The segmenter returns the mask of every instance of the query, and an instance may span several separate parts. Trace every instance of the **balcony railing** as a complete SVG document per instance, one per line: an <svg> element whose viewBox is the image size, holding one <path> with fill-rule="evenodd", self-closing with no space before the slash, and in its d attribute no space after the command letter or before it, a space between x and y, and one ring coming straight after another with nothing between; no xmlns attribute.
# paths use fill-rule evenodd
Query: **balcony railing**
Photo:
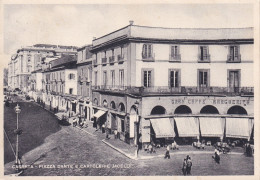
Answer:
<svg viewBox="0 0 260 180"><path fill-rule="evenodd" d="M107 63L107 58L102 58L102 63L103 65Z"/></svg>
<svg viewBox="0 0 260 180"><path fill-rule="evenodd" d="M142 54L142 60L145 61L154 61L155 59L155 53L151 54L150 56L148 55L146 55L146 56Z"/></svg>
<svg viewBox="0 0 260 180"><path fill-rule="evenodd" d="M169 61L172 62L180 62L181 60L181 55L179 54L174 54L169 56Z"/></svg>
<svg viewBox="0 0 260 180"><path fill-rule="evenodd" d="M210 62L210 54L206 54L202 56L201 53L198 57L198 62Z"/></svg>
<svg viewBox="0 0 260 180"><path fill-rule="evenodd" d="M109 63L112 64L115 62L115 56L111 56L110 58L109 56Z"/></svg>
<svg viewBox="0 0 260 180"><path fill-rule="evenodd" d="M124 62L124 56L123 55L119 55L117 56L118 60L119 63Z"/></svg>
<svg viewBox="0 0 260 180"><path fill-rule="evenodd" d="M94 59L93 61L93 65L96 66L97 66L97 59Z"/></svg>
<svg viewBox="0 0 260 180"><path fill-rule="evenodd" d="M247 95L251 96L254 95L254 88L252 87L239 87L235 88L225 87L203 87L189 86L173 87L163 86L145 87L141 87L121 86L92 86L92 90L103 91L110 91L126 93L133 94L141 95L158 94L185 94L190 95L194 94L207 95L232 95L230 96L237 95Z"/></svg>
<svg viewBox="0 0 260 180"><path fill-rule="evenodd" d="M227 58L227 62L241 62L241 55L240 54L238 55L228 55Z"/></svg>

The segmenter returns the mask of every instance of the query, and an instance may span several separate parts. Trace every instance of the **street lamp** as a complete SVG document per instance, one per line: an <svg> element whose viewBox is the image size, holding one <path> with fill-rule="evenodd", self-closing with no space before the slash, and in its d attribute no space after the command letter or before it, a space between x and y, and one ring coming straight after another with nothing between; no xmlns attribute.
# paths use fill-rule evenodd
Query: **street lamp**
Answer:
<svg viewBox="0 0 260 180"><path fill-rule="evenodd" d="M15 134L17 135L16 148L16 159L15 164L16 170L18 173L20 169L19 166L21 163L18 157L18 147L19 139L19 135L21 135L22 131L23 130L19 129L18 122L18 115L21 111L20 107L17 103L17 106L15 108L15 112L17 115L17 129L14 130Z"/></svg>

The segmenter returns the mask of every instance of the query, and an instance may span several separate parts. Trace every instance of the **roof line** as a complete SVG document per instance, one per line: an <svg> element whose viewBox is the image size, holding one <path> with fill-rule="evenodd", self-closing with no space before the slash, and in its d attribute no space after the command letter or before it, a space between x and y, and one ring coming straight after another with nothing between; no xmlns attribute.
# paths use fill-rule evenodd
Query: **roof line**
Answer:
<svg viewBox="0 0 260 180"><path fill-rule="evenodd" d="M247 27L233 28L176 28L164 27L160 27L146 26L137 25L133 25L131 26L139 27L154 28L169 29L187 29L191 30L193 29L198 30L196 29L201 30L210 30L225 29L252 29L255 27Z"/></svg>

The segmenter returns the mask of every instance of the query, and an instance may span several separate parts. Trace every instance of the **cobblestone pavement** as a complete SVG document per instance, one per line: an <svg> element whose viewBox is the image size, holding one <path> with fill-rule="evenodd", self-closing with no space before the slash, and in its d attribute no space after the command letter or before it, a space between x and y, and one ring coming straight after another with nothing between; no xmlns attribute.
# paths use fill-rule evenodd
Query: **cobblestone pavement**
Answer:
<svg viewBox="0 0 260 180"><path fill-rule="evenodd" d="M134 160L130 159L100 141L105 137L98 131L92 130L93 136L87 133L88 128L82 130L71 126L62 126L60 130L44 139L44 143L24 155L22 161L24 165L28 165L34 162L33 167L26 169L22 175L27 176L111 176L137 176L161 175L165 176L182 175L181 169L183 160L186 156L186 154L177 154L171 153L171 159L165 159L162 157L157 157L152 159L142 160ZM221 155L221 161L219 165L215 163L212 158L212 154L202 154L190 153L193 162L192 171L192 175L250 175L254 174L254 157L246 157L241 154L235 154ZM13 164L13 162L5 164L5 169L10 169Z"/></svg>

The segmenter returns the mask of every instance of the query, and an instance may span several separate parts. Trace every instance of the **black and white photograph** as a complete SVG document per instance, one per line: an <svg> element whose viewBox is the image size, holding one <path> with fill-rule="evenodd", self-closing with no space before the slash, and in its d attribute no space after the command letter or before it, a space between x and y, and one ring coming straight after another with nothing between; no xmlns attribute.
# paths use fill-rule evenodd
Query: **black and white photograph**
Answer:
<svg viewBox="0 0 260 180"><path fill-rule="evenodd" d="M110 176L194 176L234 176L255 177L260 174L256 168L258 143L255 139L259 124L257 119L259 96L255 101L259 79L258 70L259 58L255 53L259 38L256 34L259 30L256 16L259 5L258 1L235 1L228 3L174 2L140 3L106 2L65 3L46 1L39 3L17 3L2 3L3 46L1 60L3 84L2 143L3 176L7 178L11 176L89 176L93 177Z"/></svg>

